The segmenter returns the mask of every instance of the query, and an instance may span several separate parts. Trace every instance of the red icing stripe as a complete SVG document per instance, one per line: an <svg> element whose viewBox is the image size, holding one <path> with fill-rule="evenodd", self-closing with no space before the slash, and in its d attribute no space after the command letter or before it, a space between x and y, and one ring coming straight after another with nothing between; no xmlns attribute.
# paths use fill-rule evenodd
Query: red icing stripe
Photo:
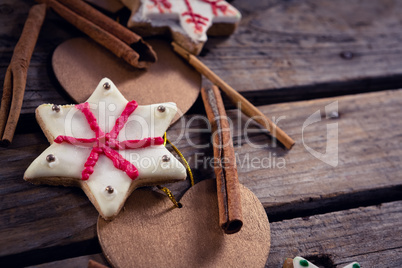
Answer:
<svg viewBox="0 0 402 268"><path fill-rule="evenodd" d="M131 163L125 159L118 153L114 150L109 147L104 147L103 150L104 154L113 161L113 165L118 169L122 170L123 171L133 180L138 177L138 171L136 167Z"/></svg>
<svg viewBox="0 0 402 268"><path fill-rule="evenodd" d="M218 16L218 10L220 10L223 14L227 14L226 13L228 6L222 3L219 6L219 2L223 1L222 0L218 0L214 1L210 0L200 0L211 5L212 11L215 16Z"/></svg>
<svg viewBox="0 0 402 268"><path fill-rule="evenodd" d="M170 11L170 9L172 6L172 4L167 0L151 0L151 1L154 5L149 8L157 7L160 13L164 13L165 12L163 8L165 8Z"/></svg>
<svg viewBox="0 0 402 268"><path fill-rule="evenodd" d="M120 142L120 144L121 148L128 149L135 149L144 148L155 145L161 145L165 142L164 141L162 137L157 137L153 138L149 137L141 140L128 140Z"/></svg>
<svg viewBox="0 0 402 268"><path fill-rule="evenodd" d="M60 135L53 141L59 144L63 142L69 143L70 144L77 145L77 146L81 143L86 143L84 144L90 143L94 143L99 139L97 138L86 139L82 138L76 138L69 136Z"/></svg>
<svg viewBox="0 0 402 268"><path fill-rule="evenodd" d="M113 128L110 132L110 137L114 139L117 138L118 135L121 129L123 128L132 112L134 112L134 111L138 106L137 102L133 100L133 101L128 102L125 108L119 118L117 119Z"/></svg>
<svg viewBox="0 0 402 268"><path fill-rule="evenodd" d="M103 132L100 128L97 122L97 120L93 113L91 112L90 107L88 102L84 102L86 103L79 104L74 106L78 109L84 114L90 127L95 133L96 137L98 137L105 134Z"/></svg>
<svg viewBox="0 0 402 268"><path fill-rule="evenodd" d="M82 180L88 180L90 176L94 171L94 167L97 162L99 158L99 155L103 152L98 147L94 147L91 151L91 152L85 164L84 165L84 169L82 172Z"/></svg>

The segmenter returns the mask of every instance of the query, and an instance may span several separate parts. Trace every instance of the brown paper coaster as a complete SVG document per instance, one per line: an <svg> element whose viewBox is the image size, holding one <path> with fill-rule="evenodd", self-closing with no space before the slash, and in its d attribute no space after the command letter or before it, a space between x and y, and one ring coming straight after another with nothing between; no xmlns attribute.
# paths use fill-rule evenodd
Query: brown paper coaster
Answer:
<svg viewBox="0 0 402 268"><path fill-rule="evenodd" d="M147 70L139 70L129 65L89 39L81 38L75 38L67 41L58 46L53 54L52 63L55 74L59 82L66 91L78 104L86 101L98 84L102 78L107 77L113 81L123 95L129 100L136 100L139 105L144 105L165 102L175 102L178 107L178 113L173 121L175 121L190 108L197 98L201 85L201 76L197 72L174 53L169 43L162 40L147 40L152 46L156 52L158 57L158 62L154 64Z"/></svg>
<svg viewBox="0 0 402 268"><path fill-rule="evenodd" d="M220 229L218 221L218 210L215 180L205 180L190 188L181 199L182 208L172 208L172 204L166 196L156 192L141 189L134 192L126 202L125 207L113 221L109 222L99 217L98 222L98 237L105 256L114 267L264 267L268 257L270 246L270 232L269 223L264 208L256 196L247 187L241 186L241 193L244 224L240 232L235 234L227 235Z"/></svg>

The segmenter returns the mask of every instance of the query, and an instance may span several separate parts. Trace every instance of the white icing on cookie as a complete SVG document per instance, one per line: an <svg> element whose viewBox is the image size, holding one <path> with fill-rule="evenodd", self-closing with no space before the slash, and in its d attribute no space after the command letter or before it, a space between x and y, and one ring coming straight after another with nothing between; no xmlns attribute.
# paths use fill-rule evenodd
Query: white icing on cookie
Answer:
<svg viewBox="0 0 402 268"><path fill-rule="evenodd" d="M221 0L141 0L141 5L139 9L130 19L129 25L136 22L148 22L154 27L160 27L167 26L176 32L184 34L190 37L193 42L204 42L208 39L206 33L212 24L217 23L236 23L241 20L241 15L239 11L225 1Z"/></svg>
<svg viewBox="0 0 402 268"><path fill-rule="evenodd" d="M130 186L152 184L156 182L185 180L186 176L186 171L184 167L163 145L151 144L144 148L122 147L108 146L109 138L103 138L110 134L115 126L116 120L129 105L127 101L109 79L104 78L88 100L90 113L96 118L97 125L106 136L102 136L93 144L105 144L117 158L101 152L87 180L82 180L88 158L93 150L94 145L88 142L96 139L95 131L91 128L86 116L79 105L70 105L60 106L60 113L53 113L51 104L45 104L38 107L37 116L42 122L42 127L55 141L29 166L24 176L26 180L38 178L70 178L87 185L94 200L90 200L98 204L102 215L107 218L116 215L119 209L128 197ZM165 103L152 105L138 106L129 116L115 139L120 145L127 141L136 140L141 140L155 137L160 140L175 115L177 109L175 103ZM120 156L130 163L117 169L114 163ZM160 105L165 107L164 116L156 116L156 111ZM138 175L135 176L124 168L133 166L138 170ZM53 154L56 160L50 164L46 159L49 154ZM168 155L170 160L167 164L161 160L164 155ZM103 86L106 82L110 84L110 88L106 90ZM105 189L109 186L114 189L109 194ZM61 141L57 141L60 136L68 137ZM73 139L84 139L87 141L78 141ZM69 139L74 140L70 145Z"/></svg>
<svg viewBox="0 0 402 268"><path fill-rule="evenodd" d="M318 267L305 259L301 257L298 256L293 259L293 267L296 268L318 268ZM355 262L353 262L344 267L345 268L360 268L360 267L359 263Z"/></svg>
<svg viewBox="0 0 402 268"><path fill-rule="evenodd" d="M315 265L305 259L301 257L298 256L293 259L293 267L296 268L307 268L305 267L312 268L317 268L319 267Z"/></svg>
<svg viewBox="0 0 402 268"><path fill-rule="evenodd" d="M360 264L358 262L354 262L352 263L351 263L344 267L345 268L360 268Z"/></svg>

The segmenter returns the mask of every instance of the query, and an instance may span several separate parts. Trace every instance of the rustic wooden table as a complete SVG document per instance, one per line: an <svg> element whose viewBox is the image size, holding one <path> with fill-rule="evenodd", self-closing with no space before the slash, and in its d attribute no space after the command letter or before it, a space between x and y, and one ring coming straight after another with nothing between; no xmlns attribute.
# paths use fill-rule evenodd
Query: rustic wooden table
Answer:
<svg viewBox="0 0 402 268"><path fill-rule="evenodd" d="M402 56L402 2L397 0L292 0L236 0L231 3L241 10L243 18L237 32L229 38L210 38L200 59L271 118L280 119L278 125L297 141L292 150L288 151L274 144L268 134L253 124L244 129L247 118L238 116L236 110L227 111L234 123L234 143L239 162L239 181L253 191L263 204L271 223L271 251L265 267L281 267L285 258L300 255L323 267L341 267L356 260L364 267L402 267L402 166L402 89ZM85 267L89 258L102 260L96 233L97 212L80 189L32 185L22 180L25 169L49 144L34 119L34 108L43 103L55 103L62 104L72 102L59 85L51 69L51 56L55 48L64 41L82 34L50 11L43 26L29 69L26 92L21 116L14 141L8 148L0 149L0 267L38 265L35 267ZM0 5L0 65L1 83L29 10L35 2L28 0L1 0ZM205 113L200 98L185 117L186 123L191 122L190 129L183 129L180 124L173 125L168 133L173 141L184 130L195 144L209 143L210 134L193 132L191 128L200 128L206 124L195 116ZM195 149L182 139L175 142L193 168L197 181L214 177L212 167L199 165L198 156L212 157L212 148ZM188 181L171 186L179 197L189 188ZM317 111L319 122L312 123L307 119ZM253 166L249 159L257 159ZM228 101L227 109L234 108Z"/></svg>

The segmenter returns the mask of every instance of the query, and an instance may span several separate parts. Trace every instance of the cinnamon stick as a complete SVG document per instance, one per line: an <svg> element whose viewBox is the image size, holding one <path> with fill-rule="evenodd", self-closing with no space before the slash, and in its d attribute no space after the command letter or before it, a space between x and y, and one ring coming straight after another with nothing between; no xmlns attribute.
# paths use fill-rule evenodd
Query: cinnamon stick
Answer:
<svg viewBox="0 0 402 268"><path fill-rule="evenodd" d="M108 267L100 263L90 259L88 263L88 268L108 268Z"/></svg>
<svg viewBox="0 0 402 268"><path fill-rule="evenodd" d="M294 268L293 263L293 259L291 258L286 258L285 260L282 268Z"/></svg>
<svg viewBox="0 0 402 268"><path fill-rule="evenodd" d="M155 52L150 45L143 41L142 37L138 35L122 25L100 12L92 7L88 4L81 0L57 0L67 7L82 17L87 19L100 27L106 31L112 34L138 52L139 56L140 56L139 61L143 61L156 62L157 57Z"/></svg>
<svg viewBox="0 0 402 268"><path fill-rule="evenodd" d="M15 47L10 64L6 72L3 89L0 112L0 134L1 140L4 145L11 143L13 138L20 114L23 101L26 84L27 74L28 69L33 51L37 41L40 30L46 15L46 5L42 4L38 5L34 5L30 10L20 38Z"/></svg>
<svg viewBox="0 0 402 268"><path fill-rule="evenodd" d="M253 119L266 128L270 132L272 136L277 138L287 149L291 149L295 142L282 130L277 126L258 109L239 93L230 86L205 65L196 57L181 47L177 43L171 42L173 47L175 52L176 52L189 62L198 72L202 74L206 77L213 83L219 87L240 110L246 115Z"/></svg>
<svg viewBox="0 0 402 268"><path fill-rule="evenodd" d="M129 31L122 30L123 26L119 27L119 24L81 1L68 0L62 1L67 4L67 6L55 0L37 0L37 2L45 3L67 21L86 34L95 41L106 48L118 57L121 58L134 67L139 68L146 68L156 61L156 54L149 45L145 42L137 35Z"/></svg>
<svg viewBox="0 0 402 268"><path fill-rule="evenodd" d="M240 192L235 155L231 136L230 129L222 99L219 90L216 86L202 88L201 93L207 115L212 127L213 147L215 162L215 167L214 169L217 181L217 191L219 214L219 223L222 229L228 234L236 233L240 230L243 224Z"/></svg>

